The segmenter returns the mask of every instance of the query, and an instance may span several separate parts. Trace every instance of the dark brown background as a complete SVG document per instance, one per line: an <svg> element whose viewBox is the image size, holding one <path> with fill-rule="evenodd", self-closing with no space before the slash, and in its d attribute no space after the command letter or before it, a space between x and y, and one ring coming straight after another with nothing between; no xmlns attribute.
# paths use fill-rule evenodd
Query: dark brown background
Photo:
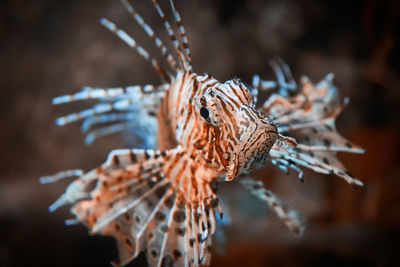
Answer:
<svg viewBox="0 0 400 267"><path fill-rule="evenodd" d="M267 60L279 55L290 65L297 80L305 73L317 82L329 72L334 72L342 95L350 97L352 102L338 120L338 127L345 136L367 149L366 155L340 155L350 170L367 184L368 189L355 190L337 177L305 173L306 184L300 184L294 174L287 176L269 166L256 174L275 192L308 217L308 228L302 239L294 239L280 222L262 205L233 183L224 185L221 190L228 205L226 212L233 221L225 229L228 246L215 242L212 266L335 266L342 265L389 266L400 265L400 239L399 88L399 1L365 1L259 1L261 0L176 1L188 32L195 70L200 73L207 72L222 80L238 77L250 84L252 74L257 73L268 80L274 77ZM117 255L112 239L98 236L90 237L83 226L67 227L62 223L69 215L66 207L50 215L46 207L63 192L67 182L39 186L37 177L70 168L90 169L102 163L109 150L125 145L120 137L112 136L98 140L90 147L84 147L78 123L61 128L54 125L55 118L79 107L74 105L55 107L50 105L52 97L77 90L84 85L108 87L159 82L151 67L125 45L99 25L98 20L102 15L117 22L146 47L153 47L117 0L85 1L16 0L0 2L0 74L1 145L0 212L0 266L109 266L108 262ZM148 1L133 1L135 6L152 26L165 37L158 18ZM143 263L143 258L131 265Z"/></svg>

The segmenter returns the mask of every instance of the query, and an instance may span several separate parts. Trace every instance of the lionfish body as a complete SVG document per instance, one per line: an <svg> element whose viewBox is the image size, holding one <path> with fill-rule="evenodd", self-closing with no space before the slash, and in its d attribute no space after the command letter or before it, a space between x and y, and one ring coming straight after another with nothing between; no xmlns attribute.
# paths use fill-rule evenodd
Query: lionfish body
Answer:
<svg viewBox="0 0 400 267"><path fill-rule="evenodd" d="M273 65L278 77L278 84L260 80L256 75L251 87L236 79L222 83L207 74L199 75L192 71L189 49L186 36L179 14L170 0L170 4L179 33L177 37L157 2L152 1L163 22L175 49L176 55L172 56L161 41L128 2L123 0L123 4L135 19L155 42L173 70L171 73L162 69L156 60L133 39L107 19L102 19L102 24L114 33L152 64L165 83L160 86L133 86L107 89L87 88L75 94L58 97L53 100L55 104L95 98L100 102L89 109L57 119L57 123L61 125L81 119L83 131L105 123L110 124L91 131L88 135L88 143L100 136L132 128L143 128L158 119L158 149L121 149L112 151L104 164L86 173L78 170L68 171L42 178L42 182L50 182L69 176L79 176L68 187L65 193L48 209L52 211L69 202L77 219L66 221L70 223L82 222L93 232L114 236L117 241L120 264L126 264L144 251L150 266L172 265L181 266L209 266L212 236L216 229L216 216L224 216L216 193L217 185L223 181L230 181L239 175L243 185L261 200L267 203L294 233L300 234L305 226L297 213L283 206L276 196L265 187L262 182L249 179L246 175L254 166L263 166L268 159L284 171L295 170L301 175L300 165L321 173L336 174L352 184L363 185L350 175L336 157L337 151L362 152L362 149L350 143L338 134L335 128L335 119L344 106L338 99L331 75L315 86L305 78L300 91L289 98L287 89L295 89L297 85L283 81L283 73L291 78L286 65ZM258 90L269 90L277 85L281 86L279 94L273 94L261 108L256 108ZM154 133L142 139L156 138Z"/></svg>

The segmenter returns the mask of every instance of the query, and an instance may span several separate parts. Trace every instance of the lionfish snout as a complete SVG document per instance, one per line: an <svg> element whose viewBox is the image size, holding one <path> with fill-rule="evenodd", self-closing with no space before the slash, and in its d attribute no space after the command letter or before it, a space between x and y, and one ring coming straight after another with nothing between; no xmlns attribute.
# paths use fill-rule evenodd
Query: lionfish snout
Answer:
<svg viewBox="0 0 400 267"><path fill-rule="evenodd" d="M278 138L278 133L276 124L271 120L247 105L242 104L237 112L237 124L239 132L239 141L232 154L231 160L226 172L226 180L232 180L239 174L250 170L254 164L260 165L265 163L270 150Z"/></svg>

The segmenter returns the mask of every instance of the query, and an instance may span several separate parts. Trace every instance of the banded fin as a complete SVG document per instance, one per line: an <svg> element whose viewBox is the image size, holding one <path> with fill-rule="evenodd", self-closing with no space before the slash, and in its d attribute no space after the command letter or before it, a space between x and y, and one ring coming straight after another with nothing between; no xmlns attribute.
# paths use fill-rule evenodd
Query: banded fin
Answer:
<svg viewBox="0 0 400 267"><path fill-rule="evenodd" d="M137 44L136 40L119 28L112 22L104 18L100 19L100 23L113 33L150 63L165 83L160 86L147 85L143 86L134 86L111 88L99 88L85 87L80 91L74 94L64 95L57 97L52 100L53 104L60 104L83 100L98 100L99 102L86 109L57 118L56 125L64 125L73 122L83 120L82 131L87 132L91 126L95 125L100 127L89 132L85 139L85 144L91 144L96 138L117 132L134 133L133 140L137 146L146 147L156 147L156 130L150 130L150 133L141 129L157 129L157 122L155 117L158 111L159 103L164 94L169 88L171 80L178 72L185 71L191 71L191 55L185 30L179 13L175 8L174 2L170 0L170 6L177 29L176 31L172 28L156 0L152 0L156 11L162 20L169 37L175 48L175 51L179 59L178 64L162 41L127 0L121 0L122 3L134 19L153 41L173 70L173 74L165 71L154 57L143 47ZM132 123L131 115L136 113L136 122Z"/></svg>
<svg viewBox="0 0 400 267"><path fill-rule="evenodd" d="M191 54L185 29L182 22L179 12L177 11L173 0L169 0L171 13L172 12L177 31L172 28L162 9L156 0L152 0L155 9L162 22L170 40L175 49L175 52L179 60L177 64L175 60L161 40L154 32L152 28L146 23L140 15L128 1L129 0L121 0L122 3L134 19L138 24L154 42L155 44L176 74L177 72L182 70L187 71L192 71L191 60ZM122 30L116 28L114 24L104 19L102 19L101 23L117 35L126 43L137 50L147 61L149 61L164 80L169 81L169 77L166 77L165 73L155 59L150 57L148 53L140 46L136 46L136 42Z"/></svg>
<svg viewBox="0 0 400 267"><path fill-rule="evenodd" d="M266 101L261 109L266 114L267 114L277 121L281 128L280 130L284 132L294 129L298 129L302 128L311 127L326 119L332 118L336 118L348 103L348 99L345 99L344 104L340 104L337 88L333 84L332 80L334 76L332 73L326 76L322 81L315 85L305 76L302 79L302 84L301 91L292 97L288 98L277 94L274 94Z"/></svg>
<svg viewBox="0 0 400 267"><path fill-rule="evenodd" d="M328 151L358 153L363 153L366 151L359 146L351 142L338 133L335 127L335 118L331 118L326 120L323 124L312 127L302 128L304 129L294 130L290 131L290 135L294 137L299 143L298 148L305 151Z"/></svg>
<svg viewBox="0 0 400 267"><path fill-rule="evenodd" d="M63 125L77 121L87 119L97 115L104 114L111 112L125 112L129 111L142 110L156 115L160 100L165 95L162 91L155 94L150 94L143 93L140 86L130 86L125 89L126 93L118 96L114 95L111 97L106 97L107 91L109 90L99 89L85 89L73 95L66 95L54 98L53 101L54 104L66 103L74 101L95 98L101 100L89 108L57 118L55 123L58 125ZM101 91L106 92L101 94L97 93L92 95L93 91ZM112 90L118 90L122 91L122 88L112 88ZM102 95L105 97L98 97Z"/></svg>
<svg viewBox="0 0 400 267"><path fill-rule="evenodd" d="M90 145L97 138L114 133L124 132L125 133L133 133L135 138L133 140L135 145L143 147L152 148L156 146L156 135L158 122L156 116L158 111L160 100L164 95L164 91L170 86L166 84L161 86L155 87L153 85L120 87L103 89L99 88L85 87L80 91L74 94L57 97L53 99L53 104L59 104L91 99L100 101L89 108L57 118L55 123L62 125L82 120L82 132L86 134L85 141L85 145Z"/></svg>
<svg viewBox="0 0 400 267"><path fill-rule="evenodd" d="M335 124L335 120L349 101L345 99L344 103L340 103L337 89L332 83L333 74L328 74L322 81L315 85L306 77L302 77L302 90L292 97L288 98L276 94L271 96L263 106L262 111L270 116L278 122L278 131L290 137L294 137L298 144L296 147L289 147L277 142L270 151L270 155L273 163L283 170L287 172L291 169L297 171L302 180L302 171L299 167L301 166L309 168L319 173L334 174L344 179L349 183L353 185L363 186L362 182L351 175L337 158L336 153L340 151L355 153L364 153L364 149L352 143L338 133Z"/></svg>
<svg viewBox="0 0 400 267"><path fill-rule="evenodd" d="M81 222L90 229L91 234L100 233L116 237L119 254L119 260L117 264L126 264L139 255L140 251L146 251L149 266L163 266L168 263L172 263L176 266L199 266L210 261L211 236L216 228L214 213L222 211L217 198L212 190L208 174L203 173L179 146L178 148L167 151L131 149L124 149L112 151L103 165L86 173L73 172L69 174L81 176L68 186L65 192L51 207L51 211L67 204L72 204L71 212L77 217L67 222ZM57 181L64 175L53 175L54 179L46 177L45 182Z"/></svg>
<svg viewBox="0 0 400 267"><path fill-rule="evenodd" d="M160 78L165 82L169 83L170 81L170 74L164 70L158 62L146 49L141 46L137 44L136 40L129 35L123 30L117 27L115 23L112 22L105 18L101 18L100 23L106 28L119 38L125 43L133 49L135 49L137 53L141 56L152 65L153 69L157 72Z"/></svg>
<svg viewBox="0 0 400 267"><path fill-rule="evenodd" d="M189 47L187 35L182 20L178 11L176 10L175 5L173 0L169 0L172 13L173 13L174 19L175 24L178 29L179 34L178 34L180 41L182 45L185 61L186 68L190 71L192 70L191 61L191 52Z"/></svg>
<svg viewBox="0 0 400 267"><path fill-rule="evenodd" d="M157 123L154 117L148 117L144 114L146 116L140 118L144 121L136 120L126 120L122 122L118 123L114 123L104 126L102 126L88 132L87 133L84 140L85 145L91 145L97 138L116 133L122 132L126 140L130 144L135 144L141 148L152 148L157 146L157 140L153 140L156 135L153 125ZM135 114L135 118L136 116L139 114ZM145 120L142 118L148 118Z"/></svg>
<svg viewBox="0 0 400 267"><path fill-rule="evenodd" d="M162 9L156 0L152 0L155 9L157 13L161 19L166 30L169 38L175 49L175 51L179 59L181 70L190 71L192 70L191 62L191 55L185 30L182 23L180 16L175 7L173 0L170 0L170 4L171 10L174 16L174 20L179 32L178 33L173 30L170 24L166 18L164 13Z"/></svg>
<svg viewBox="0 0 400 267"><path fill-rule="evenodd" d="M256 197L260 200L266 203L271 209L288 228L295 236L300 236L304 233L305 227L305 218L296 211L289 208L281 202L277 196L267 189L263 182L253 180L247 177L243 177L245 178L240 179L240 183L247 189Z"/></svg>
<svg viewBox="0 0 400 267"><path fill-rule="evenodd" d="M160 38L156 35L155 35L154 31L144 20L140 15L127 0L121 0L126 9L131 15L137 23L146 33L149 37L149 38L153 40L155 44L158 48L163 56L168 62L171 68L175 71L177 70L177 64L172 55L170 54Z"/></svg>
<svg viewBox="0 0 400 267"><path fill-rule="evenodd" d="M297 85L294 79L289 67L281 58L277 58L276 60L272 60L269 62L276 76L277 81L269 80L265 80L261 79L259 75L254 75L252 79L252 89L251 91L254 103L257 103L258 94L259 90L264 91L269 91L273 89L278 88L278 93L280 96L289 97L289 91L294 91L297 89Z"/></svg>
<svg viewBox="0 0 400 267"><path fill-rule="evenodd" d="M124 87L106 88L102 88L86 86L82 88L82 90L76 93L72 94L64 95L53 98L52 104L55 105L85 100L93 100L91 99L106 101L104 100L111 101L123 98L133 98L138 100L142 99L144 94L156 94L167 90L169 86L165 84L161 86L156 86L149 84L141 86L137 85Z"/></svg>
<svg viewBox="0 0 400 267"><path fill-rule="evenodd" d="M286 170L286 171L290 168L299 172L300 179L303 172L299 168L300 166L308 168L316 172L326 174L334 174L342 178L352 185L364 186L364 184L359 180L353 177L353 175L349 172L347 170L341 162L337 159L336 152L328 151L304 151L300 149L287 146L282 146L276 142L270 151L270 155L272 160L272 163L278 165L278 167L283 166Z"/></svg>

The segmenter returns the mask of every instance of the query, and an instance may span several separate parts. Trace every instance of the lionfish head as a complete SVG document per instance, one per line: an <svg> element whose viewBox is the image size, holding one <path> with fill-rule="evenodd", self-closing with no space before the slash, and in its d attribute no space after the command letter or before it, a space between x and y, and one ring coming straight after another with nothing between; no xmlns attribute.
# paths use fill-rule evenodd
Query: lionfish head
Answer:
<svg viewBox="0 0 400 267"><path fill-rule="evenodd" d="M201 121L205 124L207 128L212 128L214 134L209 145L212 149L215 160L221 162L226 176L226 180L233 180L238 174L249 171L253 165L257 165L265 163L271 148L279 136L275 123L255 109L253 98L251 95L249 87L236 78L223 83L219 83L207 88L197 100L196 105L196 109Z"/></svg>

